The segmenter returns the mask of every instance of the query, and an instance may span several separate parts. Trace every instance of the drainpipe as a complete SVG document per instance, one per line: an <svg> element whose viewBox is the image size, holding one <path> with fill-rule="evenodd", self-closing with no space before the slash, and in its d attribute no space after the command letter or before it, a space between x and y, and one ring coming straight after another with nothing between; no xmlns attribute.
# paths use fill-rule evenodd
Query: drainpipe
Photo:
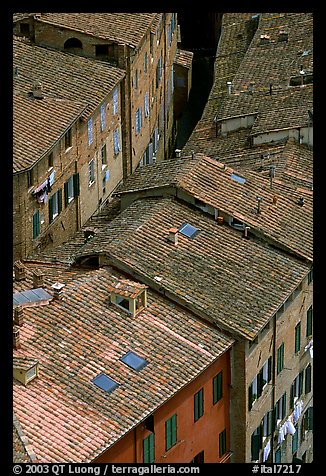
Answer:
<svg viewBox="0 0 326 476"><path fill-rule="evenodd" d="M134 432L134 463L137 463L137 435L136 430L137 432L137 427L135 427Z"/></svg>
<svg viewBox="0 0 326 476"><path fill-rule="evenodd" d="M271 434L271 442L270 449L271 459L271 463L275 462L274 461L274 436L275 430L274 426L275 416L275 406L276 400L275 396L276 392L276 367L277 363L276 354L276 314L275 312L273 319L273 346L272 353L273 357L272 380L272 396L271 400L272 412L272 424L273 426Z"/></svg>

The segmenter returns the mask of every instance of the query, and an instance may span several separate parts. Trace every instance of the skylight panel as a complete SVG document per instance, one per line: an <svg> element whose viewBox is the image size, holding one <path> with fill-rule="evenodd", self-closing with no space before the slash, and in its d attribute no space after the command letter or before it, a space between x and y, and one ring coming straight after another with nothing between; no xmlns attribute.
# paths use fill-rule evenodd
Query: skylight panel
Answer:
<svg viewBox="0 0 326 476"><path fill-rule="evenodd" d="M133 352L132 351L128 351L124 356L120 358L120 360L130 367L138 372L145 367L148 363L147 361Z"/></svg>
<svg viewBox="0 0 326 476"><path fill-rule="evenodd" d="M41 288L36 288L38 289L34 289L18 292L13 294L13 305L21 305L33 302L35 302L52 299L52 295L46 292L45 290Z"/></svg>
<svg viewBox="0 0 326 476"><path fill-rule="evenodd" d="M114 390L120 385L105 374L101 373L95 377L92 381L94 384L106 392L110 393Z"/></svg>
<svg viewBox="0 0 326 476"><path fill-rule="evenodd" d="M246 183L246 179L234 173L231 174L231 179L237 182L242 184Z"/></svg>
<svg viewBox="0 0 326 476"><path fill-rule="evenodd" d="M178 231L184 235L190 238L195 238L195 237L200 231L199 229L188 223L186 223L181 226L180 227Z"/></svg>

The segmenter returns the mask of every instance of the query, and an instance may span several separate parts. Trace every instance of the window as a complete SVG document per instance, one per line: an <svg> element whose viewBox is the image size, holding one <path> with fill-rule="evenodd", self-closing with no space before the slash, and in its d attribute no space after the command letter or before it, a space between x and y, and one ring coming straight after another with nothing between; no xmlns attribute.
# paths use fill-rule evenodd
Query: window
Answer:
<svg viewBox="0 0 326 476"><path fill-rule="evenodd" d="M119 107L118 94L118 88L116 87L113 91L113 115L116 115L118 112Z"/></svg>
<svg viewBox="0 0 326 476"><path fill-rule="evenodd" d="M284 366L284 343L282 343L277 350L277 374L278 374L283 370Z"/></svg>
<svg viewBox="0 0 326 476"><path fill-rule="evenodd" d="M260 450L262 447L262 435L261 426L260 426L252 433L251 440L251 461L255 461L259 460L259 456Z"/></svg>
<svg viewBox="0 0 326 476"><path fill-rule="evenodd" d="M130 367L138 372L144 368L148 363L147 361L133 352L132 351L128 351L125 355L120 358L120 360Z"/></svg>
<svg viewBox="0 0 326 476"><path fill-rule="evenodd" d="M223 377L222 379L223 374L221 370L213 379L213 404L215 404L222 398L223 388Z"/></svg>
<svg viewBox="0 0 326 476"><path fill-rule="evenodd" d="M64 49L75 48L83 48L82 43L79 39L75 38L69 38L64 44Z"/></svg>
<svg viewBox="0 0 326 476"><path fill-rule="evenodd" d="M280 423L286 416L286 391L276 403L275 410L275 415L277 423Z"/></svg>
<svg viewBox="0 0 326 476"><path fill-rule="evenodd" d="M98 57L104 56L108 56L109 50L109 49L108 45L102 44L98 45L95 45L95 55Z"/></svg>
<svg viewBox="0 0 326 476"><path fill-rule="evenodd" d="M194 396L194 421L196 421L201 417L203 416L204 412L204 391L202 387Z"/></svg>
<svg viewBox="0 0 326 476"><path fill-rule="evenodd" d="M226 429L225 429L220 433L219 434L219 457L222 457L226 452Z"/></svg>
<svg viewBox="0 0 326 476"><path fill-rule="evenodd" d="M88 145L91 145L93 142L93 121L91 117L88 121Z"/></svg>
<svg viewBox="0 0 326 476"><path fill-rule="evenodd" d="M177 440L177 416L175 413L172 417L165 422L165 426L166 446L166 451L176 444Z"/></svg>
<svg viewBox="0 0 326 476"><path fill-rule="evenodd" d="M273 411L271 410L272 411L268 411L263 418L262 423L262 436L265 437L269 436L272 434L273 428Z"/></svg>
<svg viewBox="0 0 326 476"><path fill-rule="evenodd" d="M119 384L103 373L101 373L93 379L92 382L93 383L100 388L106 392L110 393L114 390L119 386Z"/></svg>
<svg viewBox="0 0 326 476"><path fill-rule="evenodd" d="M77 196L79 195L79 173L72 175L69 179L64 185L64 197L65 207Z"/></svg>
<svg viewBox="0 0 326 476"><path fill-rule="evenodd" d="M149 96L148 92L146 92L144 98L144 114L146 118L149 114Z"/></svg>
<svg viewBox="0 0 326 476"><path fill-rule="evenodd" d="M292 383L290 391L290 408L292 409L294 408L294 404L298 398L302 395L303 389L303 385L304 371L301 371Z"/></svg>
<svg viewBox="0 0 326 476"><path fill-rule="evenodd" d="M292 454L296 452L298 449L299 438L298 437L298 425L294 425L295 430L296 430L294 434L292 436Z"/></svg>
<svg viewBox="0 0 326 476"><path fill-rule="evenodd" d="M204 463L204 451L202 451L196 455L191 461L190 463L195 463L199 464L200 463Z"/></svg>
<svg viewBox="0 0 326 476"><path fill-rule="evenodd" d="M40 234L40 214L38 210L33 216L33 239L37 238Z"/></svg>
<svg viewBox="0 0 326 476"><path fill-rule="evenodd" d="M275 452L275 463L281 463L281 448L278 448Z"/></svg>
<svg viewBox="0 0 326 476"><path fill-rule="evenodd" d="M272 357L269 357L264 364L260 371L253 380L248 390L248 400L249 410L251 409L253 404L261 395L265 387L271 379L272 369Z"/></svg>
<svg viewBox="0 0 326 476"><path fill-rule="evenodd" d="M306 337L308 337L312 335L313 317L313 308L311 305L307 311L307 316L306 333Z"/></svg>
<svg viewBox="0 0 326 476"><path fill-rule="evenodd" d="M104 131L106 127L106 111L105 104L101 104L100 111L100 117L101 131Z"/></svg>
<svg viewBox="0 0 326 476"><path fill-rule="evenodd" d="M119 130L117 127L114 131L113 135L114 143L114 154L117 155L118 155L121 150L120 141L120 137Z"/></svg>
<svg viewBox="0 0 326 476"><path fill-rule="evenodd" d="M310 364L306 367L305 372L305 394L309 393L311 390L311 364Z"/></svg>
<svg viewBox="0 0 326 476"><path fill-rule="evenodd" d="M49 200L49 222L51 223L60 213L62 209L62 192L60 188L56 193L55 192Z"/></svg>
<svg viewBox="0 0 326 476"><path fill-rule="evenodd" d="M306 431L313 430L313 407L308 407L304 414L303 413L302 422L302 427L301 429L302 433L303 438L304 436Z"/></svg>
<svg viewBox="0 0 326 476"><path fill-rule="evenodd" d="M178 231L182 234L190 238L195 238L200 231L199 229L188 223L185 223L179 227Z"/></svg>
<svg viewBox="0 0 326 476"><path fill-rule="evenodd" d="M31 169L27 171L27 185L29 189L34 183L34 173L33 169Z"/></svg>
<svg viewBox="0 0 326 476"><path fill-rule="evenodd" d="M137 91L138 87L138 70L136 70L134 74L134 89L136 89Z"/></svg>
<svg viewBox="0 0 326 476"><path fill-rule="evenodd" d="M88 163L89 181L89 186L91 186L95 181L95 174L94 165L94 161L93 159Z"/></svg>
<svg viewBox="0 0 326 476"><path fill-rule="evenodd" d="M71 146L72 148L72 136L71 129L69 129L66 133L64 137L65 145L65 150L68 150Z"/></svg>
<svg viewBox="0 0 326 476"><path fill-rule="evenodd" d="M106 144L104 144L104 145L101 149L101 157L102 169L106 167L107 163L107 153Z"/></svg>
<svg viewBox="0 0 326 476"><path fill-rule="evenodd" d="M20 26L20 33L25 36L29 36L30 32L30 27L28 23L21 23Z"/></svg>
<svg viewBox="0 0 326 476"><path fill-rule="evenodd" d="M156 88L158 88L162 75L162 51L161 54L158 60L156 71Z"/></svg>
<svg viewBox="0 0 326 476"><path fill-rule="evenodd" d="M143 462L146 463L154 463L154 433L151 433L150 435L143 440Z"/></svg>
<svg viewBox="0 0 326 476"><path fill-rule="evenodd" d="M48 156L48 167L49 169L53 167L53 153L51 152Z"/></svg>
<svg viewBox="0 0 326 476"><path fill-rule="evenodd" d="M295 330L295 353L296 353L300 351L301 337L301 322L300 322L296 325Z"/></svg>
<svg viewBox="0 0 326 476"><path fill-rule="evenodd" d="M308 284L310 284L313 280L313 270L312 268L308 274Z"/></svg>
<svg viewBox="0 0 326 476"><path fill-rule="evenodd" d="M144 72L146 75L148 66L148 61L147 52L145 52L144 55Z"/></svg>
<svg viewBox="0 0 326 476"><path fill-rule="evenodd" d="M140 107L136 110L135 117L135 129L136 135L138 135L142 126L142 108Z"/></svg>

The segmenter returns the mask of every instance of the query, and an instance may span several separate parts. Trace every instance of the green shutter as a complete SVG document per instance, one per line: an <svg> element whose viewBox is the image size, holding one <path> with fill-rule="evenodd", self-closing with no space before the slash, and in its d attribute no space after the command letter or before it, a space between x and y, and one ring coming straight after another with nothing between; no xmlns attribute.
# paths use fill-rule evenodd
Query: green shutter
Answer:
<svg viewBox="0 0 326 476"><path fill-rule="evenodd" d="M282 343L278 349L277 352L277 374L278 374L283 370L284 366L284 343Z"/></svg>
<svg viewBox="0 0 326 476"><path fill-rule="evenodd" d="M53 195L49 200L49 222L50 224L53 220Z"/></svg>
<svg viewBox="0 0 326 476"><path fill-rule="evenodd" d="M311 390L311 365L309 364L305 370L305 394L309 393Z"/></svg>
<svg viewBox="0 0 326 476"><path fill-rule="evenodd" d="M307 320L306 333L306 337L308 337L312 335L312 325L313 313L313 309L311 305L307 312Z"/></svg>
<svg viewBox="0 0 326 476"><path fill-rule="evenodd" d="M177 437L177 417L175 413L170 419L166 421L166 429L165 427L166 433L166 450L170 449L175 443L176 445Z"/></svg>
<svg viewBox="0 0 326 476"><path fill-rule="evenodd" d="M292 439L292 453L295 453L298 449L298 437L299 433L298 431L298 427L299 426L295 425L296 432L293 434Z"/></svg>
<svg viewBox="0 0 326 476"><path fill-rule="evenodd" d="M143 440L143 462L146 463L154 463L154 433L151 433L150 435Z"/></svg>
<svg viewBox="0 0 326 476"><path fill-rule="evenodd" d="M203 389L199 390L194 396L194 421L197 421L203 414Z"/></svg>
<svg viewBox="0 0 326 476"><path fill-rule="evenodd" d="M252 388L252 384L251 384L248 389L248 410L250 411L252 407L253 401L253 395Z"/></svg>
<svg viewBox="0 0 326 476"><path fill-rule="evenodd" d="M262 447L262 435L261 426L259 426L252 435L251 438L251 451L252 455L251 457L252 461L260 460L259 459L259 454L260 450Z"/></svg>
<svg viewBox="0 0 326 476"><path fill-rule="evenodd" d="M287 411L286 413L286 394L285 392L282 396L282 419L284 419L286 415Z"/></svg>
<svg viewBox="0 0 326 476"><path fill-rule="evenodd" d="M176 444L177 440L177 416L178 415L174 414L171 419L172 420L171 425L171 437L172 445Z"/></svg>
<svg viewBox="0 0 326 476"><path fill-rule="evenodd" d="M268 381L269 383L272 377L272 357L269 357L268 360Z"/></svg>
<svg viewBox="0 0 326 476"><path fill-rule="evenodd" d="M79 177L79 173L77 173L73 175L73 181L74 193L74 197L75 197L79 196L80 190L80 184Z"/></svg>
<svg viewBox="0 0 326 476"><path fill-rule="evenodd" d="M309 430L313 430L313 407L309 407L307 410L306 415L307 413L307 424L306 429Z"/></svg>
<svg viewBox="0 0 326 476"><path fill-rule="evenodd" d="M65 207L68 205L69 201L68 186L68 182L64 183L64 201Z"/></svg>
<svg viewBox="0 0 326 476"><path fill-rule="evenodd" d="M33 239L37 238L39 236L40 232L40 215L38 210L33 216Z"/></svg>
<svg viewBox="0 0 326 476"><path fill-rule="evenodd" d="M290 409L293 410L294 408L294 383L292 383L290 391Z"/></svg>
<svg viewBox="0 0 326 476"><path fill-rule="evenodd" d="M60 188L57 192L58 196L58 213L59 215L62 210L62 191Z"/></svg>
<svg viewBox="0 0 326 476"><path fill-rule="evenodd" d="M299 396L298 394L299 398L302 394L303 392L303 385L304 375L304 371L302 370L299 374Z"/></svg>
<svg viewBox="0 0 326 476"><path fill-rule="evenodd" d="M301 323L299 322L295 328L295 353L299 352L300 348L300 344L301 344L300 340L301 334Z"/></svg>
<svg viewBox="0 0 326 476"><path fill-rule="evenodd" d="M223 456L225 454L226 450L226 429L219 434L219 457Z"/></svg>

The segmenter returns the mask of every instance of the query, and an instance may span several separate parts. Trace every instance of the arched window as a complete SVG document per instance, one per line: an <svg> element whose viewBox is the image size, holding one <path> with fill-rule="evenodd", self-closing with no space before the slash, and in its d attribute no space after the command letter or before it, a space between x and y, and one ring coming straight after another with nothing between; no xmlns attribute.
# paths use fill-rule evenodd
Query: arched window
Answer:
<svg viewBox="0 0 326 476"><path fill-rule="evenodd" d="M75 38L69 38L64 44L64 49L83 48L82 43L79 39Z"/></svg>

